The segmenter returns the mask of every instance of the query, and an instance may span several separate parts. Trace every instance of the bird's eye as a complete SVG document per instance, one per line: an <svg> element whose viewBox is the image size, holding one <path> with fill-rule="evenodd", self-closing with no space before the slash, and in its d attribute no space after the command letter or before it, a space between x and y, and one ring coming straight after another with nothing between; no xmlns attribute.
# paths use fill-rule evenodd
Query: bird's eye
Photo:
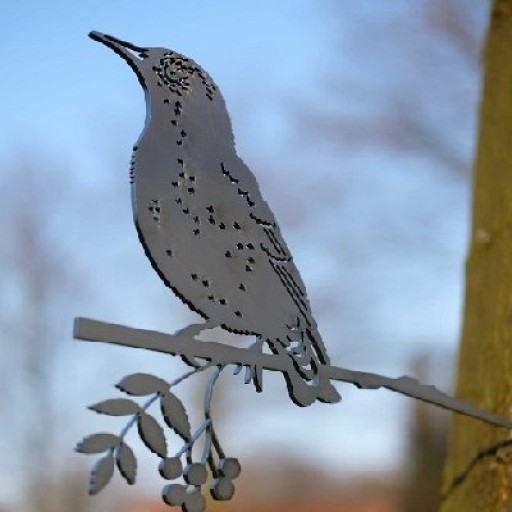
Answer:
<svg viewBox="0 0 512 512"><path fill-rule="evenodd" d="M159 78L171 92L179 96L188 91L191 85L190 80L190 74L187 69L180 65L177 65L176 60L172 58L165 58L161 60L161 64L158 68L157 74Z"/></svg>
<svg viewBox="0 0 512 512"><path fill-rule="evenodd" d="M167 82L174 82L176 73L173 71L171 66L167 64L165 64L163 70L163 75Z"/></svg>

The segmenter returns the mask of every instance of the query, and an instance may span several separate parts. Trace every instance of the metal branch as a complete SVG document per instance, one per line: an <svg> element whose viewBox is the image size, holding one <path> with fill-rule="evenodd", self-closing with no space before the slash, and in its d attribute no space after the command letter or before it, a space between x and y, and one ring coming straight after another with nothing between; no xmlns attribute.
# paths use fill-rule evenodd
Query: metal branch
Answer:
<svg viewBox="0 0 512 512"><path fill-rule="evenodd" d="M189 336L171 335L156 331L139 329L83 318L75 318L74 329L74 339L86 341L108 343L128 347L145 349L172 355L178 355L190 360L200 358L219 366L234 365L258 365L269 371L293 372L293 361L290 357L255 352L242 348L233 347L222 343L200 341ZM512 421L483 410L476 406L450 396L430 385L424 385L407 376L392 378L377 374L351 370L334 366L322 367L330 379L352 384L362 389L372 389L385 388L403 395L418 399L458 413L472 417L497 426L512 429Z"/></svg>

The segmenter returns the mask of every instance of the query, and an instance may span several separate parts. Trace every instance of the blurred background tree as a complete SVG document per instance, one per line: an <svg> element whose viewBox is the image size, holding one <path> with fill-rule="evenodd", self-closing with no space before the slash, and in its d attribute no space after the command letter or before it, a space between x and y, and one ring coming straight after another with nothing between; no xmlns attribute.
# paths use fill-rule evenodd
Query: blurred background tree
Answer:
<svg viewBox="0 0 512 512"><path fill-rule="evenodd" d="M408 454L403 479L404 488L401 509L405 512L435 512L439 511L442 469L446 453L447 431L446 416L440 411L420 401L416 401L412 404L411 411ZM422 382L430 382L431 367L428 356L418 356L414 362L412 374Z"/></svg>
<svg viewBox="0 0 512 512"><path fill-rule="evenodd" d="M68 293L80 293L77 289L69 286L69 277L73 264L62 265L67 259L52 228L59 206L58 194L65 190L65 178L48 161L47 156L33 153L29 156L21 152L3 171L4 180L10 184L0 190L0 210L2 238L1 265L4 274L0 284L0 332L3 352L9 356L2 359L3 391L11 399L4 402L12 408L11 400L15 400L19 407L28 412L27 416L12 413L8 408L4 409L4 424L9 426L4 435L11 440L14 431L20 432L15 450L10 452L22 461L18 469L18 478L25 482L26 510L31 512L55 510L52 495L48 490L56 476L53 457L55 429L55 398L52 381L55 361L61 348L55 326L62 321L58 316Z"/></svg>
<svg viewBox="0 0 512 512"><path fill-rule="evenodd" d="M512 221L512 152L510 142L512 119L512 49L510 45L512 34L512 5L510 1L494 0L484 55L485 71L481 108L477 155L475 161L473 187L473 223L470 249L466 269L466 301L458 370L457 395L509 418L512 402L510 380L512 362L510 349L512 338L510 319L512 288L512 277L510 225ZM512 460L512 446L509 432L456 416L453 421L445 472L443 512L491 510L495 512L509 511L512 505L510 464Z"/></svg>

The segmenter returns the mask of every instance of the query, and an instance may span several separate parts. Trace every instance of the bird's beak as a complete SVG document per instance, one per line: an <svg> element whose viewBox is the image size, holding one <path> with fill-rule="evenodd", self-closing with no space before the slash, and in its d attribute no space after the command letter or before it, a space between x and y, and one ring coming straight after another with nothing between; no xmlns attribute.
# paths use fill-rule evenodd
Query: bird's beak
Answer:
<svg viewBox="0 0 512 512"><path fill-rule="evenodd" d="M141 75L140 64L147 55L148 48L139 47L133 44L116 38L112 36L95 31L92 31L88 34L90 38L101 43L110 48L130 65L137 75Z"/></svg>

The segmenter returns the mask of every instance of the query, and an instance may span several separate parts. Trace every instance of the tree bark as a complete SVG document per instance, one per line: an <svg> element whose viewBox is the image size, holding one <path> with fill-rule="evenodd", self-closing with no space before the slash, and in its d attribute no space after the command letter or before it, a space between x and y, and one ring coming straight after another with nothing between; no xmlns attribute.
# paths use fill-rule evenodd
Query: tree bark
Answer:
<svg viewBox="0 0 512 512"><path fill-rule="evenodd" d="M485 74L481 107L477 154L474 169L472 234L466 269L466 290L464 319L458 369L457 396L508 418L512 418L512 0L494 0L484 55ZM512 512L512 439L509 432L454 414L445 466L441 512Z"/></svg>

